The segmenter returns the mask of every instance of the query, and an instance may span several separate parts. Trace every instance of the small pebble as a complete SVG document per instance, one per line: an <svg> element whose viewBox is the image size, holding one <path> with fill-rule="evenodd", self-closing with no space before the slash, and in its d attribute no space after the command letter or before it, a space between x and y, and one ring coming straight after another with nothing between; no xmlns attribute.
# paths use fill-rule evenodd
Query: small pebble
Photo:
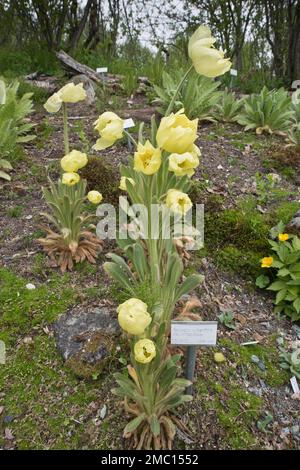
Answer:
<svg viewBox="0 0 300 470"><path fill-rule="evenodd" d="M33 290L37 287L33 284L31 283L27 283L29 284L26 284L26 288L29 290Z"/></svg>
<svg viewBox="0 0 300 470"><path fill-rule="evenodd" d="M265 364L261 361L259 361L257 365L258 365L259 368L263 371L267 370L266 369L266 368Z"/></svg>

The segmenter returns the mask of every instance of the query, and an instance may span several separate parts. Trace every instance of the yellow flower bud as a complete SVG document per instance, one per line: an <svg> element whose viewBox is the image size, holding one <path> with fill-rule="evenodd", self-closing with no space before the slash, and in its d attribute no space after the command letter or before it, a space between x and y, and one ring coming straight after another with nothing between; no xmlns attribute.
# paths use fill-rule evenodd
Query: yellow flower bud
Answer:
<svg viewBox="0 0 300 470"><path fill-rule="evenodd" d="M271 256L269 257L264 257L261 261L261 267L264 268L270 268L272 266L273 262L273 257Z"/></svg>
<svg viewBox="0 0 300 470"><path fill-rule="evenodd" d="M197 133L198 119L190 120L188 118L184 113L183 108L175 114L173 112L168 116L162 118L158 129L156 138L158 146L171 153L177 153L181 154L189 151L193 145L197 137Z"/></svg>
<svg viewBox="0 0 300 470"><path fill-rule="evenodd" d="M119 190L120 189L124 191L126 191L127 190L126 183L128 181L134 186L135 186L135 182L132 178L128 177L122 176L120 180Z"/></svg>
<svg viewBox="0 0 300 470"><path fill-rule="evenodd" d="M61 165L62 169L66 172L76 172L80 169L84 167L88 162L87 156L86 154L76 150L72 150L71 152L64 156L61 160Z"/></svg>
<svg viewBox="0 0 300 470"><path fill-rule="evenodd" d="M123 134L123 129L124 123L122 119L113 112L105 112L94 122L95 129L100 133L100 139L98 139L92 149L98 150L102 150L114 144L118 139L122 138Z"/></svg>
<svg viewBox="0 0 300 470"><path fill-rule="evenodd" d="M177 176L182 176L186 175L191 176L195 173L194 169L199 165L199 158L196 152L192 153L188 152L184 152L186 153L180 154L174 153L169 156L169 171L173 172Z"/></svg>
<svg viewBox="0 0 300 470"><path fill-rule="evenodd" d="M140 363L145 364L151 362L152 360L156 355L156 349L155 345L153 341L149 339L141 339L135 344L134 348L134 352L135 360Z"/></svg>
<svg viewBox="0 0 300 470"><path fill-rule="evenodd" d="M137 150L134 154L134 171L141 172L147 175L152 175L158 171L161 165L161 152L159 148L154 148L148 139L145 144L138 143Z"/></svg>
<svg viewBox="0 0 300 470"><path fill-rule="evenodd" d="M80 179L80 177L77 173L71 172L67 172L62 174L62 183L68 186L72 186L78 183Z"/></svg>
<svg viewBox="0 0 300 470"><path fill-rule="evenodd" d="M73 83L68 83L57 92L52 95L46 102L43 107L50 113L55 113L59 111L61 107L63 102L66 103L75 103L84 100L86 97L86 93L83 87L83 82L76 85Z"/></svg>
<svg viewBox="0 0 300 470"><path fill-rule="evenodd" d="M94 204L98 204L102 201L103 197L101 193L95 190L93 190L88 192L87 197L90 202Z"/></svg>
<svg viewBox="0 0 300 470"><path fill-rule="evenodd" d="M171 189L167 191L166 202L166 206L170 208L173 212L182 214L183 215L187 212L192 208L192 203L190 199L187 194L175 189Z"/></svg>
<svg viewBox="0 0 300 470"><path fill-rule="evenodd" d="M189 41L188 50L189 56L191 59L195 68L196 72L207 77L216 77L222 75L230 70L232 64L229 59L225 59L223 51L215 49L214 46L216 39L212 37L210 29L206 26L200 26L191 37Z"/></svg>
<svg viewBox="0 0 300 470"><path fill-rule="evenodd" d="M286 233L282 233L278 235L278 237L279 241L284 242L288 240L289 239L289 235Z"/></svg>
<svg viewBox="0 0 300 470"><path fill-rule="evenodd" d="M123 330L130 334L135 335L139 335L143 334L145 330L149 325L151 323L152 319L150 315L147 310L147 304L136 298L131 298L118 306L117 310L118 314L118 320L120 325Z"/></svg>

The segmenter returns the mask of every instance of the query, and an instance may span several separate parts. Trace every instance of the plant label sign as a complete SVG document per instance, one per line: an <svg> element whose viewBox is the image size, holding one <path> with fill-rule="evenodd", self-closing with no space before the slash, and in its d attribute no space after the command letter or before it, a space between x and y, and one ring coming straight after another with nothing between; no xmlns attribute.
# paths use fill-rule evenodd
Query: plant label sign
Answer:
<svg viewBox="0 0 300 470"><path fill-rule="evenodd" d="M233 76L237 76L238 75L238 71L235 69L230 69L230 74Z"/></svg>
<svg viewBox="0 0 300 470"><path fill-rule="evenodd" d="M132 118L128 118L130 119L126 119L123 121L123 125L124 129L126 129L130 128L135 127L135 124Z"/></svg>
<svg viewBox="0 0 300 470"><path fill-rule="evenodd" d="M171 321L171 345L192 346L215 346L217 338L217 321Z"/></svg>
<svg viewBox="0 0 300 470"><path fill-rule="evenodd" d="M97 68L96 71L98 73L102 73L100 74L106 73L108 72L108 68L106 67L99 67L101 68Z"/></svg>

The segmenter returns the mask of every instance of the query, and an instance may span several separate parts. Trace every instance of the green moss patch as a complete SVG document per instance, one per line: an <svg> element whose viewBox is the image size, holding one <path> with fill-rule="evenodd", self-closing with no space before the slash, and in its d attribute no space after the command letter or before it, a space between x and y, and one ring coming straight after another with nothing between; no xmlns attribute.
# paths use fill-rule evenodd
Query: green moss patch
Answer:
<svg viewBox="0 0 300 470"><path fill-rule="evenodd" d="M92 448L114 448L113 440L121 436L124 425L123 410L121 406L115 415L108 411L106 417L102 420L98 418L96 424L94 420L103 405L102 397L111 393L112 381L110 373L103 376L101 382L86 382L78 379L66 369L61 358L57 354L54 339L43 335L39 335L34 338L33 343L20 345L17 350L8 355L6 365L0 367L0 389L5 391L5 395L0 404L4 407L3 416L9 417L11 421L8 425L0 424L0 446L3 445L3 427L9 427L14 437L14 446L19 449L79 449L83 447ZM111 436L109 432L112 426L115 437Z"/></svg>
<svg viewBox="0 0 300 470"><path fill-rule="evenodd" d="M37 325L42 325L54 321L60 313L64 312L68 306L74 302L74 291L68 284L68 275L63 276L56 274L46 283L31 290L27 289L26 285L29 281L4 268L0 268L0 338L7 343L12 342L18 334L24 335L33 327Z"/></svg>

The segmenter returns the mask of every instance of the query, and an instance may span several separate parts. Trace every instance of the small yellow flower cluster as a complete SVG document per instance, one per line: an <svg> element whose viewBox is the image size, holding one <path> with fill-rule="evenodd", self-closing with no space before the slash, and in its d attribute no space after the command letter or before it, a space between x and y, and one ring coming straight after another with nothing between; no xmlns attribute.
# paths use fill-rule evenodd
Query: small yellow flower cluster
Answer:
<svg viewBox="0 0 300 470"><path fill-rule="evenodd" d="M131 298L119 305L117 310L118 314L118 320L121 327L126 333L136 336L144 335L146 329L151 323L152 319L149 313L147 304L136 298ZM156 348L154 342L146 337L135 342L134 353L136 361L145 364L151 362L156 355Z"/></svg>
<svg viewBox="0 0 300 470"><path fill-rule="evenodd" d="M61 160L61 166L64 172L62 176L62 183L68 186L72 186L76 184L80 181L80 177L77 173L79 169L83 168L88 163L88 159L86 154L76 150L72 150L69 154L65 155ZM92 190L87 194L87 198L91 203L95 204L99 204L103 199L102 195L98 191Z"/></svg>

